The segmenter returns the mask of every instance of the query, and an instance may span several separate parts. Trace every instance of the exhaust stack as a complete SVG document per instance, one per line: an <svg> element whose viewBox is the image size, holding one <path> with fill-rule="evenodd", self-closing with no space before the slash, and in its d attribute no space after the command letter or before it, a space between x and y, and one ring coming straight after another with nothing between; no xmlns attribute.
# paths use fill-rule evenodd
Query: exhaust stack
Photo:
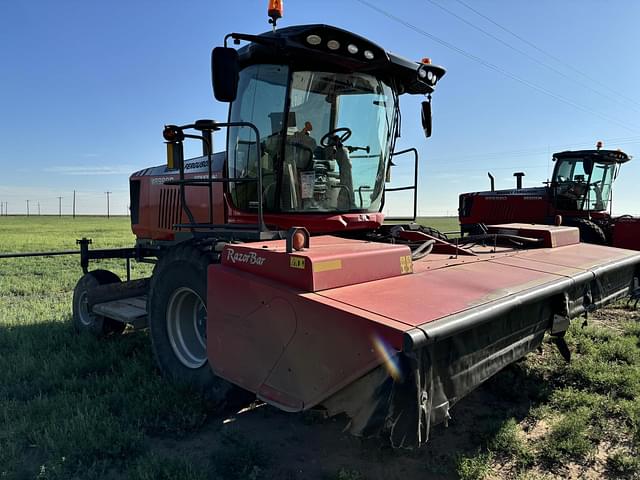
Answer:
<svg viewBox="0 0 640 480"><path fill-rule="evenodd" d="M524 172L517 172L512 175L515 177L516 177L516 188L519 189L517 190L522 189L522 177L526 176Z"/></svg>
<svg viewBox="0 0 640 480"><path fill-rule="evenodd" d="M490 180L491 187L491 191L494 192L495 190L495 179L493 175L489 172L487 173Z"/></svg>

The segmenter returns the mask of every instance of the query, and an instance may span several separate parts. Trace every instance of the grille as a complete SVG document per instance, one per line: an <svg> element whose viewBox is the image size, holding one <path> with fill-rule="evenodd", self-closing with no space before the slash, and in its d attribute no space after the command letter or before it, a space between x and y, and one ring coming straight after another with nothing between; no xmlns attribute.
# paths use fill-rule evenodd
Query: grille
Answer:
<svg viewBox="0 0 640 480"><path fill-rule="evenodd" d="M160 228L172 230L175 224L180 223L181 217L181 208L179 194L179 190L176 188L164 188L160 190L160 197L158 215L158 225Z"/></svg>

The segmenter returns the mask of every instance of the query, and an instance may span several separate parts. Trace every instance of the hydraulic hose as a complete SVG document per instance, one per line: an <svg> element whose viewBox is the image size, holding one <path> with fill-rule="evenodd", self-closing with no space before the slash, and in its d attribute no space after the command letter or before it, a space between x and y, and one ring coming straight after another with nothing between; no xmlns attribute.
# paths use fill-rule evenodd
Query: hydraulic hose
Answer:
<svg viewBox="0 0 640 480"><path fill-rule="evenodd" d="M412 260L415 261L420 259L428 255L432 251L436 241L432 239L425 241L422 245L412 252Z"/></svg>

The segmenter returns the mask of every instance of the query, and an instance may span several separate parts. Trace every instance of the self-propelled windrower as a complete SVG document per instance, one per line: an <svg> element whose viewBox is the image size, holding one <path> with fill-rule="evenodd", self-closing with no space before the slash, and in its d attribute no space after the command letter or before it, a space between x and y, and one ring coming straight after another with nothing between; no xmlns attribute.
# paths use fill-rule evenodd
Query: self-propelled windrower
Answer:
<svg viewBox="0 0 640 480"><path fill-rule="evenodd" d="M228 46L216 48L211 55L215 98L230 103L228 122L198 121L188 125L165 127L168 165L148 168L131 175L131 217L136 247L114 251L89 249L88 241L81 241L84 274L74 292L74 326L100 335L122 331L126 324L148 326L157 363L167 377L190 385L222 401L236 386L287 412L324 408L328 414L346 413L351 419L351 431L363 435L385 434L398 447L426 442L430 426L447 418L454 403L493 374L539 346L546 331L561 341L571 319L630 293L638 284L640 253L579 243L577 228L504 225L458 244L437 239L417 224L383 225L384 198L396 189L385 188L394 157L413 152L417 179L418 151L400 152L393 149L399 132L399 98L403 95L426 95L421 119L427 137L431 132L431 95L445 71L427 61L408 61L351 32L324 25L305 25L276 30L260 35L230 34L224 42L246 43L239 51ZM157 263L150 279L120 281L112 272L88 269L92 258L119 257ZM202 140L203 156L185 161L182 146L188 137ZM212 154L213 133L226 128L226 152Z"/></svg>

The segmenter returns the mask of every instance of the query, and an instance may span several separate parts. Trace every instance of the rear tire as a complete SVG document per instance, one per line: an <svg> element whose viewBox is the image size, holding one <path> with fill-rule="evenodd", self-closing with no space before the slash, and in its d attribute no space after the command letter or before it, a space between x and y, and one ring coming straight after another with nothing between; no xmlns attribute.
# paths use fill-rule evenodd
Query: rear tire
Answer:
<svg viewBox="0 0 640 480"><path fill-rule="evenodd" d="M576 227L580 230L580 238L581 242L603 245L607 245L608 243L607 238L602 228L592 221L584 218L576 217L569 218L564 221L564 225Z"/></svg>
<svg viewBox="0 0 640 480"><path fill-rule="evenodd" d="M206 330L207 268L214 260L211 254L206 253L190 245L180 245L171 249L159 261L153 273L149 292L148 307L149 327L155 359L163 375L177 383L186 384L217 402L224 402L232 387L228 382L216 376L208 362L206 344Z"/></svg>
<svg viewBox="0 0 640 480"><path fill-rule="evenodd" d="M122 333L126 327L126 324L94 313L89 310L88 299L88 291L100 285L116 283L121 282L120 278L112 272L105 270L94 270L82 276L75 286L73 296L73 326L77 333L87 332L97 337L102 337L110 335Z"/></svg>

